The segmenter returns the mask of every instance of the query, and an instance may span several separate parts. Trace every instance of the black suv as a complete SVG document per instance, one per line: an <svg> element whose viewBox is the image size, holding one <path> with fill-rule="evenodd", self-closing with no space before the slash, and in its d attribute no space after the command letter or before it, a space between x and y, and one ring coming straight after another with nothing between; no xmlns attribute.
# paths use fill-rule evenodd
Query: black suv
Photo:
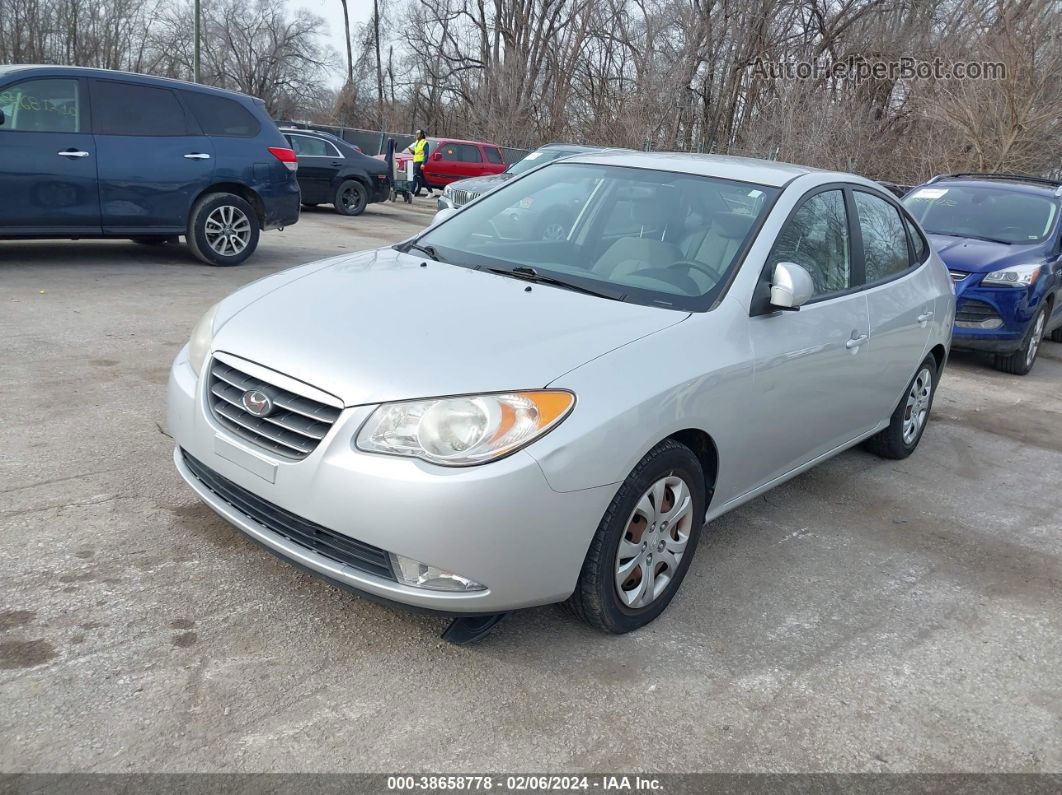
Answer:
<svg viewBox="0 0 1062 795"><path fill-rule="evenodd" d="M237 265L256 249L260 230L291 225L298 221L300 193L295 174L298 162L260 100L245 95L174 80L112 71L71 67L0 65L0 238L128 238L143 244L164 244L184 235L193 254L210 265Z"/></svg>
<svg viewBox="0 0 1062 795"><path fill-rule="evenodd" d="M299 162L298 180L301 188L303 205L313 207L319 204L332 204L338 213L351 216L361 215L368 204L388 200L390 193L390 182L386 163L363 154L357 149L337 136L316 130L284 127L281 131L296 154Z"/></svg>

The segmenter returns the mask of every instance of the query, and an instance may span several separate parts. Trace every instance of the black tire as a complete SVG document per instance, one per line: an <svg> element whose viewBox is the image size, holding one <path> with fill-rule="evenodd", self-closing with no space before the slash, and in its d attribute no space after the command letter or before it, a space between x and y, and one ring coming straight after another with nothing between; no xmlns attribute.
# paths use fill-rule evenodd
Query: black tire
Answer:
<svg viewBox="0 0 1062 795"><path fill-rule="evenodd" d="M567 604L578 617L595 628L612 633L626 633L644 626L659 616L667 606L680 586L693 558L704 521L706 494L703 472L699 460L689 448L669 438L657 445L640 461L621 486L602 518L588 549L576 587ZM676 571L670 575L663 591L644 607L630 607L621 600L617 579L620 543L623 539L640 541L645 550L645 532L653 532L647 524L639 532L639 539L633 539L632 531L635 507L650 488L661 479L674 475L686 483L691 501L686 545ZM655 571L658 565L666 566L654 578L667 571L666 564L653 563L650 557L649 562ZM656 538L661 545L665 536L657 534Z"/></svg>
<svg viewBox="0 0 1062 795"><path fill-rule="evenodd" d="M153 246L159 246L171 243L175 243L179 241L179 236L140 236L131 238L131 241L140 245Z"/></svg>
<svg viewBox="0 0 1062 795"><path fill-rule="evenodd" d="M216 266L233 266L243 263L256 249L260 234L260 227L257 215L251 205L241 197L230 193L209 193L198 199L190 214L186 239L193 254L204 263ZM226 208L232 210L232 217L246 219L248 227L244 247L232 254L224 253L224 244L215 243L221 250L215 249L207 236L207 221L217 212L225 213ZM242 219L237 224L242 228Z"/></svg>
<svg viewBox="0 0 1062 795"><path fill-rule="evenodd" d="M1037 358L1043 337L1043 330L1047 315L1046 307L1041 307L1030 324L1021 346L1017 351L1008 355L997 355L994 360L994 366L1001 371L1016 375L1025 375L1030 372Z"/></svg>
<svg viewBox="0 0 1062 795"><path fill-rule="evenodd" d="M342 182L336 189L333 203L337 213L348 216L356 216L363 213L368 203L368 192L364 185L356 180L350 179Z"/></svg>
<svg viewBox="0 0 1062 795"><path fill-rule="evenodd" d="M868 439L864 445L868 450L882 457L897 460L906 458L914 452L928 424L938 385L938 370L936 360L932 355L928 355L919 366L904 392L896 408L891 416L889 426ZM930 380L928 399L924 406L925 411L924 418L909 441L904 439L904 426L908 418L908 399L916 388L919 377L928 370Z"/></svg>

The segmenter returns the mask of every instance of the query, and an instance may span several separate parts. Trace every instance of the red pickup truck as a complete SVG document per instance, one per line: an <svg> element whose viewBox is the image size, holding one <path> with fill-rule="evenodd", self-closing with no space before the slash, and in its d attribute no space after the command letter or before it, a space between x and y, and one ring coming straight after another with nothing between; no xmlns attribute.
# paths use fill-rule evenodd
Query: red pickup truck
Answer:
<svg viewBox="0 0 1062 795"><path fill-rule="evenodd" d="M506 168L501 151L497 146L488 143L446 138L428 138L429 154L423 170L427 183L434 188L441 188L451 182L472 177L503 173ZM413 156L404 152L396 152L396 159L400 168L404 168L406 163ZM384 159L382 155L378 155L377 159Z"/></svg>

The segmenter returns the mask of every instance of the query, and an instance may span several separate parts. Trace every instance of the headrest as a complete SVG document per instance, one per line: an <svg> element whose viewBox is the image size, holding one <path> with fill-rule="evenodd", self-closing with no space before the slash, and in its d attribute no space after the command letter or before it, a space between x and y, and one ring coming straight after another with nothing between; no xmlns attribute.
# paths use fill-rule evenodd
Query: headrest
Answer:
<svg viewBox="0 0 1062 795"><path fill-rule="evenodd" d="M754 220L752 216L730 212L719 212L714 215L713 220L714 231L725 237L737 239L745 238Z"/></svg>

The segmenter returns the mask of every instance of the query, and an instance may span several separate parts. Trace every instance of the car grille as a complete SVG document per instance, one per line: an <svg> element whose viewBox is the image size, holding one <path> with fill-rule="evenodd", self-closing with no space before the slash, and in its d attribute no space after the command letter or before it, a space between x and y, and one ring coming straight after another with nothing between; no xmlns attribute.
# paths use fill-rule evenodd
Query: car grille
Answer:
<svg viewBox="0 0 1062 795"><path fill-rule="evenodd" d="M965 272L953 270L949 270L949 274L951 278L952 282L956 284L964 280L969 274Z"/></svg>
<svg viewBox="0 0 1062 795"><path fill-rule="evenodd" d="M340 409L293 393L253 377L214 358L210 367L208 401L214 418L230 432L271 452L291 459L302 459L314 450L340 415ZM249 390L260 390L270 397L274 405L272 413L264 417L255 417L244 408L241 397Z"/></svg>
<svg viewBox="0 0 1062 795"><path fill-rule="evenodd" d="M480 193L466 190L454 189L451 193L451 201L455 207L459 207L479 197Z"/></svg>
<svg viewBox="0 0 1062 795"><path fill-rule="evenodd" d="M992 305L981 301L970 299L960 300L957 307L955 321L958 326L981 328L996 328L1002 325L1002 319Z"/></svg>
<svg viewBox="0 0 1062 795"><path fill-rule="evenodd" d="M394 581L395 579L388 552L332 531L302 518L267 501L218 474L182 450L183 461L190 472L201 484L227 504L262 527L281 537L334 561L366 573Z"/></svg>

